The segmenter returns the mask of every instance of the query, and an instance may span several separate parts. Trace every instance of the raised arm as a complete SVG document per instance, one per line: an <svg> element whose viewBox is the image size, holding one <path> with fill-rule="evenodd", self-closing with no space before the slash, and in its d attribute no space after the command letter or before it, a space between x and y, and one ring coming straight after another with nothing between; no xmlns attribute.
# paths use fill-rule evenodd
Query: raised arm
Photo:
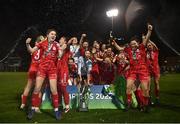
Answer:
<svg viewBox="0 0 180 124"><path fill-rule="evenodd" d="M87 79L87 84L89 85L90 84L91 76L92 65L92 61L90 60L88 60L88 66Z"/></svg>
<svg viewBox="0 0 180 124"><path fill-rule="evenodd" d="M83 42L83 40L86 36L86 34L82 34L80 40L79 45L81 46Z"/></svg>
<svg viewBox="0 0 180 124"><path fill-rule="evenodd" d="M98 58L96 58L96 60L102 62L103 60L104 59Z"/></svg>
<svg viewBox="0 0 180 124"><path fill-rule="evenodd" d="M73 38L73 37L69 39L67 43L68 45L72 44Z"/></svg>
<svg viewBox="0 0 180 124"><path fill-rule="evenodd" d="M31 38L27 38L26 41L26 45L28 52L32 53L38 50L38 47L36 46L32 48L30 45L30 43L32 39Z"/></svg>
<svg viewBox="0 0 180 124"><path fill-rule="evenodd" d="M78 64L78 72L80 83L82 80L81 71L83 58L81 57L79 57Z"/></svg>
<svg viewBox="0 0 180 124"><path fill-rule="evenodd" d="M125 47L120 47L115 41L114 39L112 42L112 46L113 44L117 50L120 50L118 51L124 50Z"/></svg>
<svg viewBox="0 0 180 124"><path fill-rule="evenodd" d="M152 32L153 26L149 24L148 25L148 31L145 37L146 38L144 38L142 43L146 46L146 45L150 38Z"/></svg>

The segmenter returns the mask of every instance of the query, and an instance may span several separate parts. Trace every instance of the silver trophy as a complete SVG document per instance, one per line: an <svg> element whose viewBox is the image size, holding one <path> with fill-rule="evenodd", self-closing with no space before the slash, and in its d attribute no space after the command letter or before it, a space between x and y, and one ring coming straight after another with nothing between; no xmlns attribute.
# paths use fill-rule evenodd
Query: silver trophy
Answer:
<svg viewBox="0 0 180 124"><path fill-rule="evenodd" d="M79 94L79 105L78 110L82 112L83 110L83 112L88 111L89 96L90 90L89 91L89 86L81 86L80 90L78 91L80 91Z"/></svg>

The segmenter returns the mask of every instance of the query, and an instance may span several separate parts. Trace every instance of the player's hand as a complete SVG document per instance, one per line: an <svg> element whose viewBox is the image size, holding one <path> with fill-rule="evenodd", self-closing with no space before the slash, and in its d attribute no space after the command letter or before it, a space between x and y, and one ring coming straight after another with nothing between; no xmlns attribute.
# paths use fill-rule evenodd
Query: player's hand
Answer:
<svg viewBox="0 0 180 124"><path fill-rule="evenodd" d="M73 42L72 41L76 38L74 37L72 37L72 39L71 37L69 41Z"/></svg>
<svg viewBox="0 0 180 124"><path fill-rule="evenodd" d="M82 37L86 37L87 35L86 34L82 34Z"/></svg>
<svg viewBox="0 0 180 124"><path fill-rule="evenodd" d="M65 50L67 48L67 44L63 44L62 46L62 50Z"/></svg>
<svg viewBox="0 0 180 124"><path fill-rule="evenodd" d="M26 44L29 44L31 42L32 38L27 38L26 40Z"/></svg>
<svg viewBox="0 0 180 124"><path fill-rule="evenodd" d="M153 30L153 26L149 24L148 25L148 30L152 31Z"/></svg>
<svg viewBox="0 0 180 124"><path fill-rule="evenodd" d="M114 41L116 40L112 40L111 43L113 45L115 45L116 42Z"/></svg>
<svg viewBox="0 0 180 124"><path fill-rule="evenodd" d="M72 39L70 39L67 44L71 44L72 43Z"/></svg>

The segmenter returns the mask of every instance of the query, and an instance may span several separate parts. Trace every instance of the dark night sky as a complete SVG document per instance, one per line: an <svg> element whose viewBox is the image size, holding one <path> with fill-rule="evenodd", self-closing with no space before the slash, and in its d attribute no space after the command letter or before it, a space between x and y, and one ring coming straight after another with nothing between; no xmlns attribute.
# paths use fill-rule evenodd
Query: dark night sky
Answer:
<svg viewBox="0 0 180 124"><path fill-rule="evenodd" d="M0 41L1 45L0 60L4 57L17 41L21 34L29 27L30 27L28 31L26 31L14 52L25 59L29 58L28 54L26 51L25 45L23 40L29 36L36 37L39 33L37 32L44 33L47 28L56 28L60 37L61 35L72 36L76 36L80 37L80 34L84 32L88 34L88 37L90 41L97 39L104 42L109 35L109 30L111 30L111 19L106 17L106 10L115 7L119 9L119 15L114 20L114 32L116 37L124 36L127 41L134 35L139 35L146 30L146 22L153 19L156 24L157 29L159 34L154 32L152 38L161 50L162 56L175 56L176 54L166 46L163 42L167 42L175 49L180 52L179 32L180 32L180 15L179 2L175 0L135 0L145 6L144 10L140 12L139 16L134 20L130 26L129 30L126 29L125 22L125 13L131 0L8 0L4 1L0 1ZM161 41L158 37L159 35L162 36L165 41Z"/></svg>

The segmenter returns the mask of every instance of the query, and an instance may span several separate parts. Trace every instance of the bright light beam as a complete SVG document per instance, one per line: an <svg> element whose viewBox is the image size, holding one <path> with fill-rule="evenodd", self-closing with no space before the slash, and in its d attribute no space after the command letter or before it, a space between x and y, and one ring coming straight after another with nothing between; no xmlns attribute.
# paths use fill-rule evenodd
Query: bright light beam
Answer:
<svg viewBox="0 0 180 124"><path fill-rule="evenodd" d="M118 9L113 9L106 11L106 13L107 17L114 17L118 15Z"/></svg>

